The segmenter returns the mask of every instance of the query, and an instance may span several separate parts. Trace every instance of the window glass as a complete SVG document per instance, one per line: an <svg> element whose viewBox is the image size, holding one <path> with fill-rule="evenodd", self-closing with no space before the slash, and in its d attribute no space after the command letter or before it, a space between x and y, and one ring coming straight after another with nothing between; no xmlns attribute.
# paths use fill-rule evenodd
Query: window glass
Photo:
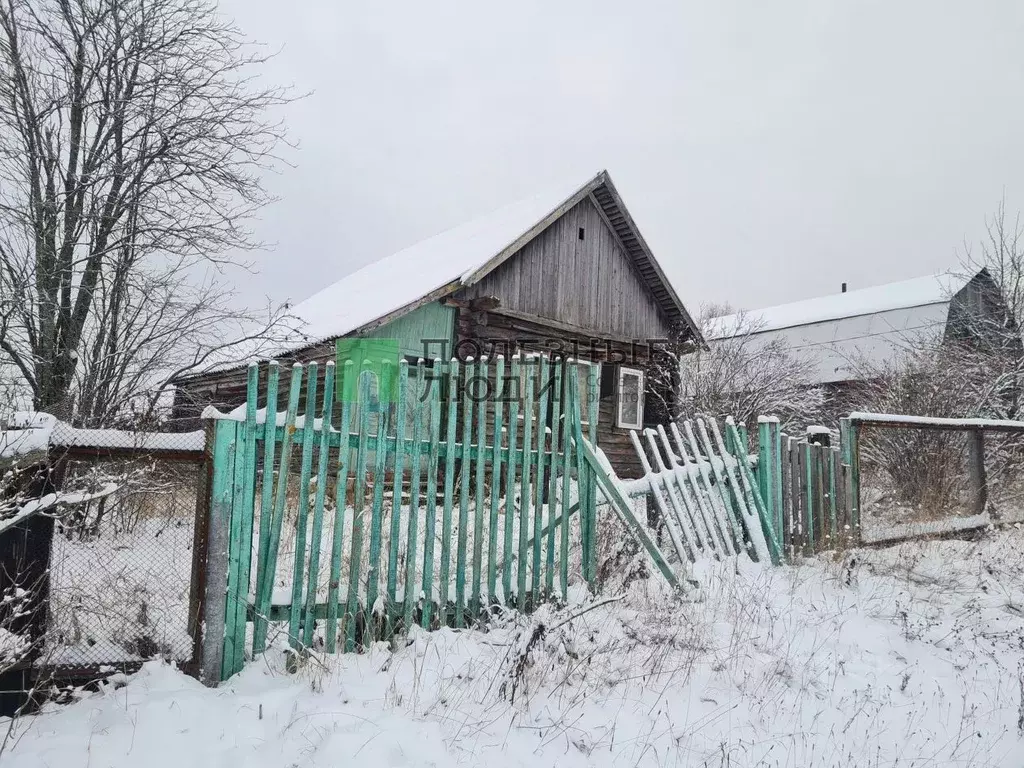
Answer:
<svg viewBox="0 0 1024 768"><path fill-rule="evenodd" d="M622 367L619 372L617 408L617 426L623 428L638 429L642 428L643 412L644 375L641 370Z"/></svg>

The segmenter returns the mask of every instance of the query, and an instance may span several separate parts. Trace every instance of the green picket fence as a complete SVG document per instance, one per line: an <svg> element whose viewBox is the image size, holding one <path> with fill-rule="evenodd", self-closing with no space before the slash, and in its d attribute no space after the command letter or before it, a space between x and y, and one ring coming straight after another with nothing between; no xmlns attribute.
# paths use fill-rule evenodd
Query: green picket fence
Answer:
<svg viewBox="0 0 1024 768"><path fill-rule="evenodd" d="M395 402L378 403L375 374L345 365L341 377L357 377L356 398L339 403L335 364L293 365L285 398L277 364L249 367L247 400L242 418L221 417L214 422L211 512L227 532L227 587L224 608L221 680L240 670L246 658L264 651L272 637L284 635L291 646L351 651L412 627L468 626L486 617L497 605L529 610L544 600L564 599L575 584L591 586L595 578L596 504L595 468L578 448L585 437L596 442L599 364L519 356L461 364L456 361L383 364L382 380L398 374Z"/></svg>
<svg viewBox="0 0 1024 768"><path fill-rule="evenodd" d="M856 445L858 428L847 419L840 419L839 445L832 445L833 434L813 429L802 436L793 436L781 431L777 419L761 418L758 424L758 457L756 471L757 482L772 529L777 533L783 557L788 561L827 550L840 550L860 543L859 474Z"/></svg>

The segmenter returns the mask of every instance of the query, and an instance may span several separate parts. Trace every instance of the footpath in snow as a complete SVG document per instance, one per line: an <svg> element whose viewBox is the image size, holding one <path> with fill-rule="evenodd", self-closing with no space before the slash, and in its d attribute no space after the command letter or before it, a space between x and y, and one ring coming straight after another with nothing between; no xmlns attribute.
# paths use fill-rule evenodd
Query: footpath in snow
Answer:
<svg viewBox="0 0 1024 768"><path fill-rule="evenodd" d="M581 616L585 604L500 620L491 631L417 633L395 653L382 644L366 654L307 659L296 674L287 674L282 650L271 651L218 690L210 690L159 662L78 701L16 722L0 760L5 765L62 768L85 766L367 766L938 766L1024 766L1024 742L1018 729L1024 708L1024 530L990 532L980 540L909 543L888 549L855 551L834 562L823 558L798 567L766 568L741 562L699 566L705 594L701 602L674 603L647 581L616 588Z"/></svg>

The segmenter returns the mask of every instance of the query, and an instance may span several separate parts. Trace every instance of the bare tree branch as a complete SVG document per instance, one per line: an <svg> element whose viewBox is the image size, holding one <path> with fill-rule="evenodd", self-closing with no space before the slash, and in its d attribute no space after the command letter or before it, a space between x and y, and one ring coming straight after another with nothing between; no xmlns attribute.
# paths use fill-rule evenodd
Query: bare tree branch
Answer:
<svg viewBox="0 0 1024 768"><path fill-rule="evenodd" d="M235 26L222 20L209 0L0 0L0 365L21 372L36 407L84 422L103 423L144 393L163 392L171 376L189 370L235 334L252 339L273 338L281 311L239 312L222 280L224 268L245 267L238 255L258 247L247 222L270 198L262 186L261 175L279 161L274 151L285 138L283 128L268 115L291 100L288 90L261 86L255 77L268 56L249 44Z"/></svg>

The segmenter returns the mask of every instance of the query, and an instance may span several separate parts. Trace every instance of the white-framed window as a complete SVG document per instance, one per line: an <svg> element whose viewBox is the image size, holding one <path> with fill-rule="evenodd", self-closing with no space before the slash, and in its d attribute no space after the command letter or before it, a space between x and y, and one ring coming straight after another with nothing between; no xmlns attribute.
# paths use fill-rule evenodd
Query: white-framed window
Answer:
<svg viewBox="0 0 1024 768"><path fill-rule="evenodd" d="M620 428L635 429L641 429L643 425L645 379L643 370L621 366L618 373L616 408L616 426Z"/></svg>

